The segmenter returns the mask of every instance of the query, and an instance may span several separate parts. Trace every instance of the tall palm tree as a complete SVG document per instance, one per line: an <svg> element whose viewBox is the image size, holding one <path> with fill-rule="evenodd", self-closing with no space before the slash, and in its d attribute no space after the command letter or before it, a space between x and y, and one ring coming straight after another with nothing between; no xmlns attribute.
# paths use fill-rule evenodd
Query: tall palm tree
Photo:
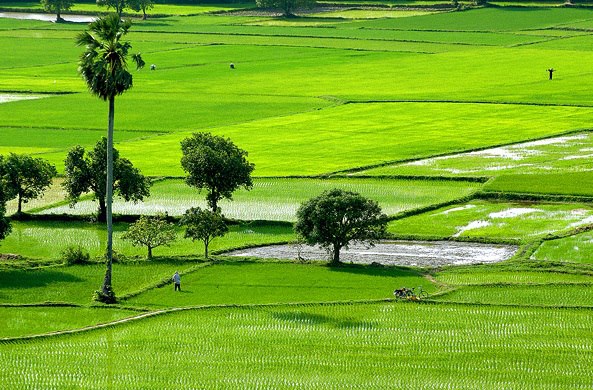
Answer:
<svg viewBox="0 0 593 390"><path fill-rule="evenodd" d="M127 33L132 24L130 20L122 21L118 14L110 14L89 24L88 30L79 34L76 39L79 46L86 46L80 58L78 71L86 82L90 92L105 101L109 102L108 130L107 139L107 181L106 185L107 245L106 260L107 268L102 288L97 295L98 300L110 303L115 302L115 296L111 287L112 263L112 237L113 233L112 222L113 176L113 147L114 107L115 97L132 87L132 76L127 69L127 59L131 44L121 40ZM144 66L144 62L139 54L134 54L132 58L138 70Z"/></svg>

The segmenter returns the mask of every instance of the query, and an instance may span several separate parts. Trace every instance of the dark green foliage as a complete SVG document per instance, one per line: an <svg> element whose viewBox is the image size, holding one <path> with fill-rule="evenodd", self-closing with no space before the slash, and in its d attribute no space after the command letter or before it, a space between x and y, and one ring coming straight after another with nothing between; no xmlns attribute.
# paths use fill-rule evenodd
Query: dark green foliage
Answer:
<svg viewBox="0 0 593 390"><path fill-rule="evenodd" d="M99 204L99 219L104 221L106 214L106 177L107 171L106 156L107 140L103 137L95 146L93 150L85 154L85 149L79 145L72 148L69 152L65 161L65 180L62 184L72 205L78 202L81 195L86 192L93 192L95 198ZM124 158L120 158L117 150L113 148L113 155L114 175L113 188L124 200L137 202L150 195L150 180L142 175L140 171L132 165L130 161Z"/></svg>
<svg viewBox="0 0 593 390"><path fill-rule="evenodd" d="M127 1L125 0L96 0L97 5L101 7L105 7L108 9L113 9L119 18L120 17L122 16L123 10L129 6Z"/></svg>
<svg viewBox="0 0 593 390"><path fill-rule="evenodd" d="M165 215L161 214L153 217L147 216L141 216L136 222L129 226L128 230L122 235L122 239L130 241L134 246L145 246L147 249L147 259L152 259L152 249L161 246L167 246L176 239L176 229L175 225L167 221Z"/></svg>
<svg viewBox="0 0 593 390"><path fill-rule="evenodd" d="M294 11L299 8L311 8L316 4L315 0L256 0L257 7L262 8L269 8L278 9L282 11L284 16L289 17L294 16Z"/></svg>
<svg viewBox="0 0 593 390"><path fill-rule="evenodd" d="M64 264L68 265L83 264L88 263L90 259L90 255L88 251L81 246L76 246L72 245L65 248L61 253L61 259Z"/></svg>
<svg viewBox="0 0 593 390"><path fill-rule="evenodd" d="M186 227L185 238L190 238L193 240L199 240L203 242L205 249L205 258L208 258L208 248L209 244L214 238L223 236L228 232L228 228L224 221L222 216L219 211L215 212L208 210L203 210L199 208L189 208L182 217L180 223Z"/></svg>
<svg viewBox="0 0 593 390"><path fill-rule="evenodd" d="M111 285L104 285L101 290L95 290L93 294L93 300L99 302L105 303L108 304L112 304L117 303L117 299L116 298L115 293L112 288Z"/></svg>
<svg viewBox="0 0 593 390"><path fill-rule="evenodd" d="M57 175L56 168L46 160L25 155L19 155L12 153L2 163L1 171L8 199L18 197L18 206L17 213L21 213L22 209L22 202L26 203L30 200L38 197L51 185L53 177Z"/></svg>
<svg viewBox="0 0 593 390"><path fill-rule="evenodd" d="M154 8L154 1L152 0L129 0L128 3L128 7L137 12L142 10L143 16L143 20L147 20L147 15L146 11L151 9Z"/></svg>
<svg viewBox="0 0 593 390"><path fill-rule="evenodd" d="M77 36L77 44L86 48L80 58L79 65L79 71L91 92L102 99L107 100L121 94L133 86L132 76L127 69L126 61L132 45L128 42L123 42L119 39L126 34L133 23L129 20L122 21L116 13L98 19L89 25L89 30L81 33ZM138 69L144 67L144 62L139 54L131 56Z"/></svg>
<svg viewBox="0 0 593 390"><path fill-rule="evenodd" d="M40 2L46 12L56 13L56 22L62 22L63 18L61 16L62 11L69 11L75 3L71 0L41 0Z"/></svg>
<svg viewBox="0 0 593 390"><path fill-rule="evenodd" d="M317 244L330 251L332 265L340 262L339 257L341 248L347 248L349 243L364 242L371 245L377 240L385 236L386 232L387 216L381 212L381 209L377 202L366 198L357 193L338 189L334 189L325 192L318 196L302 204L297 213L297 221L295 227L296 233L302 237L306 243L313 245Z"/></svg>
<svg viewBox="0 0 593 390"><path fill-rule="evenodd" d="M235 145L230 139L206 133L195 133L190 137L182 140L181 145L183 156L181 160L181 165L187 174L186 183L200 190L206 188L208 192L207 197L208 204L214 213L218 210L217 202L223 198L232 199L232 193L239 188L242 187L248 190L253 186L251 174L254 169L254 164L248 162L246 158L248 153Z"/></svg>

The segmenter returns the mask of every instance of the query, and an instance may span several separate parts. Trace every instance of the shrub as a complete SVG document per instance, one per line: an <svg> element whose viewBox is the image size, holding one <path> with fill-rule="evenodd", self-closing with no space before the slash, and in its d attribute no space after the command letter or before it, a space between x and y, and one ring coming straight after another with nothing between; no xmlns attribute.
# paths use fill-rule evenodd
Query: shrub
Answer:
<svg viewBox="0 0 593 390"><path fill-rule="evenodd" d="M68 265L83 264L88 263L90 259L90 255L88 251L79 245L80 246L69 246L64 249L61 253L61 259L64 264Z"/></svg>

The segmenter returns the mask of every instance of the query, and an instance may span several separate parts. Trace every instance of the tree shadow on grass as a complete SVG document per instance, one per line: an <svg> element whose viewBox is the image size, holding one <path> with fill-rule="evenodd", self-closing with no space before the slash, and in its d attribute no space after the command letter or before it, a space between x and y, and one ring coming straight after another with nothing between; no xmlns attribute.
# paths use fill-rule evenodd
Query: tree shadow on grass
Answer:
<svg viewBox="0 0 593 390"><path fill-rule="evenodd" d="M0 289L18 289L43 287L57 283L73 283L86 281L85 279L63 272L51 270L37 271L32 271L10 270L8 271L0 271Z"/></svg>
<svg viewBox="0 0 593 390"><path fill-rule="evenodd" d="M414 269L405 267L397 266L366 265L360 264L350 264L342 263L338 265L328 265L328 269L334 272L352 273L372 276L395 277L407 277L422 276L422 273Z"/></svg>
<svg viewBox="0 0 593 390"><path fill-rule="evenodd" d="M367 321L360 321L349 318L336 318L324 315L304 312L300 311L293 312L275 312L271 313L274 318L278 320L296 323L301 323L316 326L322 325L340 329L347 329L364 327L365 328L374 328L374 324Z"/></svg>

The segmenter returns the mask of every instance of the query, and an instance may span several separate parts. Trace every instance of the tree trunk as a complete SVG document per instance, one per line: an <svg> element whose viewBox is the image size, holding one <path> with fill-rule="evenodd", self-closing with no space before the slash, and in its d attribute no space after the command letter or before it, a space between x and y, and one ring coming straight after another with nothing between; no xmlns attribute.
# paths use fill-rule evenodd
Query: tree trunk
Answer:
<svg viewBox="0 0 593 390"><path fill-rule="evenodd" d="M210 207L212 212L215 214L218 208L217 204L219 199L220 198L218 193L213 190L211 190L207 197L207 202Z"/></svg>
<svg viewBox="0 0 593 390"><path fill-rule="evenodd" d="M333 249L333 257L331 261L331 265L336 265L340 264L340 258L339 260L340 254L340 249L341 249L338 245L334 244Z"/></svg>
<svg viewBox="0 0 593 390"><path fill-rule="evenodd" d="M104 198L100 198L98 199L99 205L99 211L97 219L100 222L106 223L107 221L106 215L107 213L105 200Z"/></svg>
<svg viewBox="0 0 593 390"><path fill-rule="evenodd" d="M151 260L153 256L152 253L152 247L150 246L146 247L148 248L148 252L147 257L148 260Z"/></svg>
<svg viewBox="0 0 593 390"><path fill-rule="evenodd" d="M102 289L104 295L108 295L112 294L112 261L113 253L112 249L113 245L112 207L113 189L113 141L114 119L114 96L109 97L109 117L107 143L107 169L106 192L106 212L107 234L106 271Z"/></svg>
<svg viewBox="0 0 593 390"><path fill-rule="evenodd" d="M20 193L18 195L18 203L17 214L21 214L22 210L22 197Z"/></svg>
<svg viewBox="0 0 593 390"><path fill-rule="evenodd" d="M204 240L205 252L205 259L208 259L208 248L209 242L208 240Z"/></svg>
<svg viewBox="0 0 593 390"><path fill-rule="evenodd" d="M143 13L143 17L142 20L147 20L147 16L145 8L142 9Z"/></svg>

